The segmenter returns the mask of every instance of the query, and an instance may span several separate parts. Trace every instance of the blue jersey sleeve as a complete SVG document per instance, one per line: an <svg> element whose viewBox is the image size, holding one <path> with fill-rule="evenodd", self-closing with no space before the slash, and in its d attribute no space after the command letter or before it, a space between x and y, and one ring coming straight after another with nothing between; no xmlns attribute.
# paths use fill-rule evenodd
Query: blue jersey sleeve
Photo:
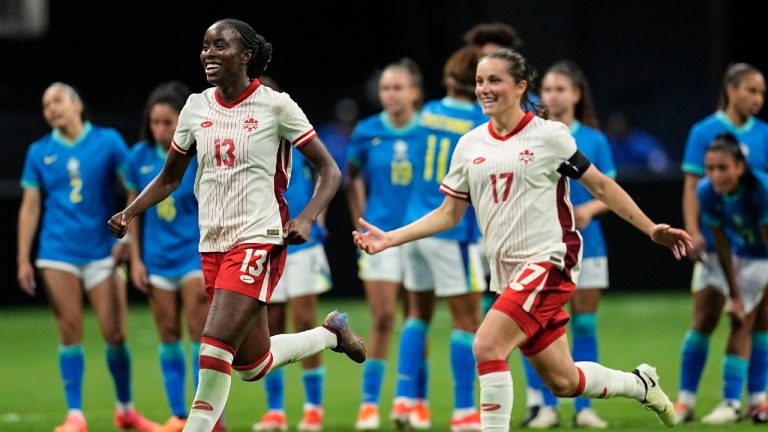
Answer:
<svg viewBox="0 0 768 432"><path fill-rule="evenodd" d="M698 200L700 204L702 222L708 227L713 228L721 227L724 225L723 221L722 206L718 206L718 195L714 192L708 179L704 178L698 182L696 192Z"/></svg>
<svg viewBox="0 0 768 432"><path fill-rule="evenodd" d="M124 180L125 188L132 192L140 192L138 173L140 163L139 156L140 144L136 144L131 150L128 156L125 172Z"/></svg>
<svg viewBox="0 0 768 432"><path fill-rule="evenodd" d="M602 173L611 178L615 178L617 174L612 155L610 145L605 135L597 132L595 140L596 156L595 160L590 160Z"/></svg>
<svg viewBox="0 0 768 432"><path fill-rule="evenodd" d="M28 150L25 159L21 180L21 184L22 188L30 188L39 189L42 182L42 177L36 156L35 146L33 145Z"/></svg>
<svg viewBox="0 0 768 432"><path fill-rule="evenodd" d="M367 161L366 142L360 130L360 126L358 125L353 132L349 140L346 152L347 161L359 168L363 168Z"/></svg>
<svg viewBox="0 0 768 432"><path fill-rule="evenodd" d="M681 167L683 172L686 173L698 176L703 176L705 172L704 169L704 156L709 142L703 138L699 127L694 126L691 130L688 136L685 148Z"/></svg>

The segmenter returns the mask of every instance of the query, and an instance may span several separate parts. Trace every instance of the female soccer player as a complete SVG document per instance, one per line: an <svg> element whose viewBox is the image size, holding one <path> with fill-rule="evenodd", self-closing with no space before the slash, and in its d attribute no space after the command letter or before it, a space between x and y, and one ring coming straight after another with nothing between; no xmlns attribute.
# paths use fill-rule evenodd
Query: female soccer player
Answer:
<svg viewBox="0 0 768 432"><path fill-rule="evenodd" d="M768 178L763 172L751 172L736 137L729 133L722 133L707 148L705 156L705 178L699 181L697 188L697 198L700 205L702 222L711 232L715 250L722 273L716 276L723 279L727 289L718 303L722 309L724 299L728 299L726 310L732 316L731 327L726 348L726 362L741 367L723 370L723 400L713 412L701 419L704 424L720 424L733 423L741 419L738 410L750 360L764 363L765 359L750 359L751 343L754 321L766 302L764 294L768 281Z"/></svg>
<svg viewBox="0 0 768 432"><path fill-rule="evenodd" d="M573 358L577 361L597 361L598 356L596 326L596 312L602 290L608 287L608 273L605 241L599 220L594 218L606 211L608 206L593 197L585 187L578 182L571 185L570 195L576 226L583 238L581 269L571 303L572 314ZM547 70L542 81L541 96L550 120L559 121L567 125L579 150L605 175L612 178L616 175L609 144L605 135L598 130L598 123L588 82L584 74L577 65L569 61L559 61ZM532 416L526 426L537 428L553 427L558 424L557 411L557 400L546 387L528 362L524 361L528 386L527 407ZM577 398L575 402L574 426L579 427L606 429L607 425L591 408L590 399Z"/></svg>
<svg viewBox="0 0 768 432"><path fill-rule="evenodd" d="M365 360L365 344L348 326L346 315L334 311L327 316L322 327L296 334L270 337L265 309L283 270L286 244L301 244L308 238L312 223L334 194L340 181L340 172L299 107L290 97L260 85L259 78L271 58L272 46L248 24L234 19L216 21L205 33L200 57L207 79L214 87L190 97L182 110L167 159L161 172L126 209L112 217L108 224L112 234L122 238L134 216L167 198L181 183L188 166L196 153L198 164L195 187L199 203L200 248L207 295L211 304L201 341L199 384L184 431L210 431L221 414L229 392L231 367L235 369L243 380L253 381L288 363L300 360L327 348L343 352L359 364ZM313 197L300 214L290 221L283 196L290 174L292 144L317 168L318 178Z"/></svg>
<svg viewBox="0 0 768 432"><path fill-rule="evenodd" d="M670 248L678 260L690 245L690 238L684 231L653 223L615 182L598 171L577 148L566 126L539 118L522 109L529 103L527 83L532 79L532 70L523 56L513 50L499 49L479 61L476 77L476 93L484 112L492 119L462 137L454 153L450 169L440 188L447 195L440 207L408 226L385 232L362 219L359 224L369 231L353 233L355 243L367 253L374 254L395 246L447 230L459 223L471 199L474 204L491 264L491 288L502 293L481 324L474 341L473 349L480 377L482 431L508 431L512 406L512 381L506 360L511 351L519 347L554 394L565 397L608 397L621 396L635 399L656 412L665 424L674 425L674 408L660 387L655 369L644 363L631 373L613 370L591 362L574 363L571 357L564 326L569 318L563 307L573 294L581 256L581 238L574 226L574 218L568 199L569 177L578 178L589 191L654 241Z"/></svg>
<svg viewBox="0 0 768 432"><path fill-rule="evenodd" d="M688 135L682 166L684 174L683 211L686 231L692 235L694 247L693 257L696 261L691 284L694 300L692 324L683 341L679 392L676 404L677 422L693 421L697 389L707 357L710 336L716 327L724 299L722 293L727 292L725 281L716 275L723 274L714 253L712 238L708 230L701 230L699 204L696 197L696 183L705 174L704 155L707 147L720 132L731 132L749 151L746 155L748 164L755 171L765 171L768 167L768 125L755 117L763 105L766 86L763 74L753 66L745 63L737 63L729 66L724 74L717 111L694 125ZM749 403L753 408L765 399L765 390L768 377L768 313L764 311L758 314L754 328L751 359L766 359L751 363L747 370L748 380ZM746 367L733 358L726 357L722 369L735 372ZM733 415L721 409L721 413L727 417Z"/></svg>
<svg viewBox="0 0 768 432"><path fill-rule="evenodd" d="M43 115L53 131L31 145L27 153L21 183L24 191L18 219L18 279L21 289L31 296L35 294L35 268L41 271L42 280L55 314L61 342L58 353L61 376L64 383L68 414L64 423L56 428L55 432L84 432L87 428L82 405L82 391L84 368L84 354L82 346L82 292L83 287L96 314L102 335L107 345L106 358L116 389L117 407L114 420L118 428L135 428L141 431L153 431L158 425L141 416L133 407L130 382L131 364L125 335L126 297L125 286L115 273L115 261L112 257L113 239L97 227L115 208L114 192L116 183L123 174L128 150L123 139L116 130L93 125L83 118L83 103L78 93L69 85L58 82L48 86L43 95ZM34 235L42 221L38 254L33 268L30 257Z"/></svg>
<svg viewBox="0 0 768 432"><path fill-rule="evenodd" d="M445 298L452 314L452 330L450 338L451 368L454 380L454 409L451 422L453 432L479 430L480 417L476 409L474 395L475 365L472 353L472 343L481 319L481 298L486 286L481 267L479 249L470 247L473 219L464 218L455 228L435 236L403 245L404 283L408 297L408 310L399 345L398 378L393 414L397 422L415 429L428 429L431 425L429 411L417 394L416 384L422 365L428 328L434 310L435 296ZM415 143L413 183L404 223L418 220L442 202L439 186L446 174L451 155L460 137L487 120L476 100L474 92L474 78L478 57L475 48L465 47L453 54L445 63L443 79L447 90L447 97L427 103L421 111L420 125L427 135Z"/></svg>
<svg viewBox="0 0 768 432"><path fill-rule="evenodd" d="M193 160L188 169L192 174L185 176L178 189L170 196L138 218L137 223L131 224L131 276L134 286L146 293L156 322L161 342L159 353L165 391L172 415L162 427L161 432L181 431L187 416L185 396L186 368L184 349L181 343L182 328L180 311L183 306L191 347L193 376L196 384L199 368L199 350L207 309L204 285L198 249L199 233L197 226L197 201L194 195L194 174L198 166ZM126 175L129 204L158 175L165 161L181 110L191 92L182 84L175 81L157 86L150 95L145 108L142 130L143 139L131 148Z"/></svg>
<svg viewBox="0 0 768 432"><path fill-rule="evenodd" d="M417 110L421 100L421 75L417 65L408 58L386 66L379 79L379 98L384 111L359 122L350 138L347 150L349 183L347 190L350 213L357 229L357 220L363 216L386 228L393 228L401 225L414 173L412 163L416 144L423 136L418 125ZM372 327L368 337L369 357L364 366L362 402L356 423L357 430L377 429L381 426L378 405L392 327L396 313L398 293L402 286L404 274L402 252L399 248L394 248L378 256L362 255L358 263L359 276L363 283L372 317ZM393 409L393 419L399 414Z"/></svg>

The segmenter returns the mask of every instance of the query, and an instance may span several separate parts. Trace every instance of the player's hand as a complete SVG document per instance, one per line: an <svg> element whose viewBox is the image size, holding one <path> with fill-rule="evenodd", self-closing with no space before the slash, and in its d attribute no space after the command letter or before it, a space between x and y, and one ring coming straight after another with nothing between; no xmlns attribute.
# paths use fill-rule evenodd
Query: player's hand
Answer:
<svg viewBox="0 0 768 432"><path fill-rule="evenodd" d="M133 286L138 290L145 294L148 294L149 281L145 266L141 259L135 258L131 259L130 266L130 275Z"/></svg>
<svg viewBox="0 0 768 432"><path fill-rule="evenodd" d="M369 223L362 218L359 218L359 224L362 229L367 230L364 233L357 230L353 231L352 235L355 245L367 253L371 255L378 253L390 247L391 243L386 233L377 227Z"/></svg>
<svg viewBox="0 0 768 432"><path fill-rule="evenodd" d="M28 261L24 261L18 265L17 278L21 290L30 296L35 296L36 294L35 289L36 291L35 271L33 265Z"/></svg>
<svg viewBox="0 0 768 432"><path fill-rule="evenodd" d="M696 232L691 235L692 243L693 247L687 257L692 261L699 261L703 258L703 253L706 249L706 241L703 235L699 232Z"/></svg>
<svg viewBox="0 0 768 432"><path fill-rule="evenodd" d="M658 224L654 226L651 235L651 239L655 242L671 249L676 259L679 260L690 252L693 248L691 237L687 232L681 229L673 228L666 224Z"/></svg>
<svg viewBox="0 0 768 432"><path fill-rule="evenodd" d="M737 325L741 324L745 319L746 315L743 304L740 298L732 298L727 301L725 308L726 312Z"/></svg>
<svg viewBox="0 0 768 432"><path fill-rule="evenodd" d="M111 234L115 237L119 238L123 238L127 232L129 224L132 218L127 212L123 211L116 214L109 219L108 223L108 227Z"/></svg>
<svg viewBox="0 0 768 432"><path fill-rule="evenodd" d="M574 217L575 221L576 229L580 231L587 227L587 226L591 221L593 219L593 215L583 206L579 206L574 209Z"/></svg>
<svg viewBox="0 0 768 432"><path fill-rule="evenodd" d="M309 238L313 222L311 219L300 216L289 221L283 228L283 237L285 245L296 245L305 243Z"/></svg>

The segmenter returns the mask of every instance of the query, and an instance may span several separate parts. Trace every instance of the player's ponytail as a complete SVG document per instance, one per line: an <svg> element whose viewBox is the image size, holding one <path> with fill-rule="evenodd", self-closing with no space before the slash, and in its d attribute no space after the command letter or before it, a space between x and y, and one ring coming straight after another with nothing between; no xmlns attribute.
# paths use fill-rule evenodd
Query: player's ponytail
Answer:
<svg viewBox="0 0 768 432"><path fill-rule="evenodd" d="M529 110L537 114L541 112L541 106L533 101L531 95L533 93L534 83L537 73L534 67L519 52L506 48L500 48L483 57L483 59L500 59L508 63L507 73L518 83L522 81L526 82L526 88L521 98L521 106L523 110Z"/></svg>
<svg viewBox="0 0 768 432"><path fill-rule="evenodd" d="M247 74L249 78L258 78L263 74L271 60L272 50L272 45L264 37L259 34L248 24L239 20L229 18L218 21L224 23L234 28L239 34L242 42L246 49L252 51L252 56L247 68Z"/></svg>

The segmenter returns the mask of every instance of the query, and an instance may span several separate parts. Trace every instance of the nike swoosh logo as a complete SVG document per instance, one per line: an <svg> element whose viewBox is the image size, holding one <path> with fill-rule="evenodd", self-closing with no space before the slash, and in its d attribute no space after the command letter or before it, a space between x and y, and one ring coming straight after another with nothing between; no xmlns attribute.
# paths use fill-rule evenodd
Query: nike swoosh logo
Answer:
<svg viewBox="0 0 768 432"><path fill-rule="evenodd" d="M481 406L482 411L495 411L500 409L501 408L501 404L494 404L482 403Z"/></svg>
<svg viewBox="0 0 768 432"><path fill-rule="evenodd" d="M43 158L43 162L45 165L49 165L53 163L57 160L58 156L56 155L50 155L52 156L47 156Z"/></svg>
<svg viewBox="0 0 768 432"><path fill-rule="evenodd" d="M146 174L150 172L154 169L154 166L152 165L148 165L146 166L141 166L140 169L141 174Z"/></svg>

